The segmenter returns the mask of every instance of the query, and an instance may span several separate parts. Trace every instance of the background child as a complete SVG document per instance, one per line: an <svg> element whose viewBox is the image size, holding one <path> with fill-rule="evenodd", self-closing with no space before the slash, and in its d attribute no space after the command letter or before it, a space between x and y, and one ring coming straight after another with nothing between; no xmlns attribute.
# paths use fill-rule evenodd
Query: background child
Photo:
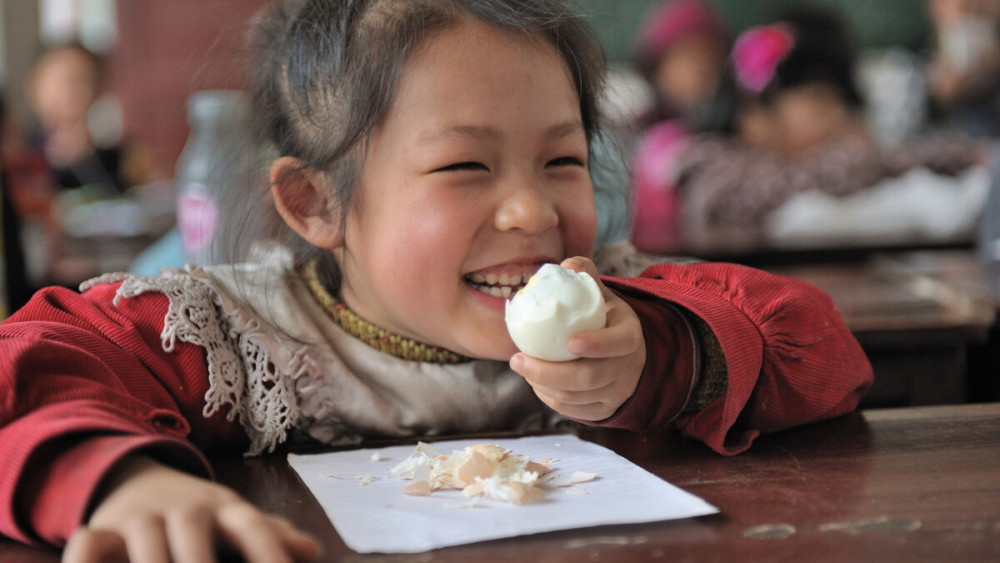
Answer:
<svg viewBox="0 0 1000 563"><path fill-rule="evenodd" d="M39 122L38 142L52 171L55 188L64 189L93 186L104 196L119 195L131 187L152 181L156 175L145 155L134 146L119 139L117 130L104 133L104 138L94 136L92 112L104 90L104 66L101 58L77 43L48 48L39 58L32 69L27 90L28 97Z"/></svg>
<svg viewBox="0 0 1000 563"><path fill-rule="evenodd" d="M724 455L742 452L760 434L849 412L872 382L871 366L823 293L799 282L728 264L656 264L638 278L600 277L607 308L607 328L575 335L568 345L581 359L554 364L518 353L505 329L504 303L542 263L554 262L598 276L593 245L597 228L588 165L601 120L596 108L604 58L591 30L559 1L378 1L290 0L271 8L254 26L249 97L266 156L263 178L239 198L258 218L234 236L237 241L277 240L281 248L255 262L147 276L111 275L87 284L82 295L62 289L44 290L0 328L0 422L0 531L22 541L66 542L69 562L127 553L132 558L208 559L217 542L256 562L315 556L316 542L209 481L203 450L232 446L263 454L294 438L344 444L385 437L540 428L560 419L640 430L672 424ZM627 275L644 263L618 250L596 249L601 272ZM259 213L272 199L277 215Z"/></svg>
<svg viewBox="0 0 1000 563"><path fill-rule="evenodd" d="M729 48L730 37L727 25L710 3L699 0L663 0L650 7L635 38L633 50L637 69L650 85L654 95L654 106L639 124L641 128L669 119L678 119L684 123L696 121L716 90L724 69Z"/></svg>
<svg viewBox="0 0 1000 563"><path fill-rule="evenodd" d="M633 50L636 67L648 83L653 94L653 105L635 124L642 141L635 159L633 241L641 248L662 250L679 246L678 233L672 228L678 209L678 202L670 182L663 180L676 153L691 133L701 130L710 122L714 106L713 101L726 67L730 38L726 24L710 4L701 0L662 0L651 7L635 37Z"/></svg>
<svg viewBox="0 0 1000 563"><path fill-rule="evenodd" d="M978 162L983 153L973 141L950 134L911 139L892 147L879 147L870 136L862 115L863 100L855 81L856 56L847 26L837 13L814 5L787 9L770 24L745 30L736 40L730 58L729 74L716 96L716 110L728 116L719 120L720 128L695 137L678 138L662 127L650 129L636 151L633 238L640 250L655 253L683 251L727 253L766 246L768 224L774 212L796 195L811 190L841 197L870 188L879 182L920 166L941 174L956 174ZM671 207L664 207L663 200L674 202Z"/></svg>
<svg viewBox="0 0 1000 563"><path fill-rule="evenodd" d="M1000 133L1000 0L927 0L927 7L934 33L934 47L927 74L929 95L948 125L971 135L995 137Z"/></svg>

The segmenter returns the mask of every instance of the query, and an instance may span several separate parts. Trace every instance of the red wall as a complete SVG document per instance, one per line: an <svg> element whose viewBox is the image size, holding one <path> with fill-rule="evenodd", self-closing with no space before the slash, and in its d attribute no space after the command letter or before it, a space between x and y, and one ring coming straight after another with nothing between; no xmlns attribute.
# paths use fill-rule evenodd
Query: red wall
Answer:
<svg viewBox="0 0 1000 563"><path fill-rule="evenodd" d="M118 0L116 4L119 32L119 40L109 57L110 83L123 105L126 134L148 147L161 170L169 177L188 135L185 105L188 95L195 90L217 88L240 88L243 82L242 61L240 54L249 18L265 4L266 0Z"/></svg>

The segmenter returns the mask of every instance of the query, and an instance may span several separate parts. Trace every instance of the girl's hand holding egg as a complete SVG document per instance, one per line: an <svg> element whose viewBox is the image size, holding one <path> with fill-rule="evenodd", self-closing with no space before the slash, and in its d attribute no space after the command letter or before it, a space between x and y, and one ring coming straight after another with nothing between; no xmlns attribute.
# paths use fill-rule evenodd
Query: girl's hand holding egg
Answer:
<svg viewBox="0 0 1000 563"><path fill-rule="evenodd" d="M543 266L507 305L506 322L513 341L521 351L511 359L511 367L526 379L540 399L556 411L573 418L592 421L608 418L631 396L637 385L645 363L645 344L639 319L625 302L601 284L593 262L582 257L565 260L561 268L551 264Z"/></svg>

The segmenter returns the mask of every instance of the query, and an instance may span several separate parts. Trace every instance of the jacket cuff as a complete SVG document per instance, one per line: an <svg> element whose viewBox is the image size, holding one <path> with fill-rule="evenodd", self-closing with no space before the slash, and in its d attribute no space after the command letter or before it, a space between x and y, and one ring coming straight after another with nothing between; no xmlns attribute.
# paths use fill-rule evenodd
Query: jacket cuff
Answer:
<svg viewBox="0 0 1000 563"><path fill-rule="evenodd" d="M698 363L696 334L693 327L681 310L669 303L647 294L618 287L612 281L605 279L604 283L616 291L630 306L639 318L646 344L646 362L638 384L632 395L611 417L593 424L606 427L621 428L638 431L665 426L682 413L691 397L697 378Z"/></svg>

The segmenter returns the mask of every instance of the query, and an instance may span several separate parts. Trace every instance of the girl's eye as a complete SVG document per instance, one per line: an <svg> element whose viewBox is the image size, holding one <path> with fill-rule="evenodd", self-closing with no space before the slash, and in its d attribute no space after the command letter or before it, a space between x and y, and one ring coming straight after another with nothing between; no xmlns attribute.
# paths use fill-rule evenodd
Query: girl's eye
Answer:
<svg viewBox="0 0 1000 563"><path fill-rule="evenodd" d="M547 166L553 166L557 167L564 166L572 166L585 167L584 163L580 159L575 157L568 156L566 157L560 157L552 160L547 163Z"/></svg>
<svg viewBox="0 0 1000 563"><path fill-rule="evenodd" d="M481 163L469 161L467 162L461 162L442 167L436 170L436 172L450 172L473 171L489 171L488 167Z"/></svg>

